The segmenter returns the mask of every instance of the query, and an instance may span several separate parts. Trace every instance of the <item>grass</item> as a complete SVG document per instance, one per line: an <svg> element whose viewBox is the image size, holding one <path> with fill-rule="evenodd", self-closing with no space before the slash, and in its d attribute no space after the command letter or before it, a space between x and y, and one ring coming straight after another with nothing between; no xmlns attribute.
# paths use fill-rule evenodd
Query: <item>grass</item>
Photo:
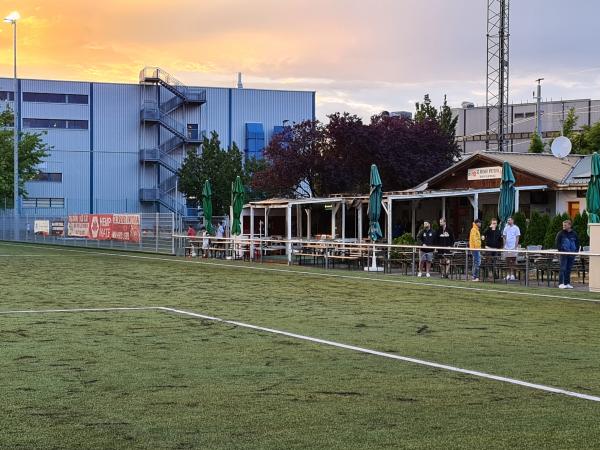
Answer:
<svg viewBox="0 0 600 450"><path fill-rule="evenodd" d="M123 312L0 316L0 335L3 363L0 379L4 408L0 421L0 448L509 448L599 448L599 404L305 342L231 326L157 312L131 311ZM168 306L549 385L600 396L600 320L600 303L516 294L522 291L554 295L557 291L499 287L508 293L453 289L466 283L392 283L406 278L357 274L345 271L327 272L355 278L324 277L321 271L302 268L286 272L189 263L173 258L128 258L127 254L101 255L93 251L70 251L49 247L0 245L0 256L0 266L1 310L119 306ZM593 299L599 296L577 292L569 295Z"/></svg>

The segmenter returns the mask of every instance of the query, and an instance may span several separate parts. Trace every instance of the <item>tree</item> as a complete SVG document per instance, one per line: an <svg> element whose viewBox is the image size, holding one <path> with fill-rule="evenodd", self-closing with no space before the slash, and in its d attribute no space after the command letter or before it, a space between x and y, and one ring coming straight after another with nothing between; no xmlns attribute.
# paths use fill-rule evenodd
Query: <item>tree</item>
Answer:
<svg viewBox="0 0 600 450"><path fill-rule="evenodd" d="M200 199L204 183L207 179L211 182L213 209L215 215L223 215L228 213L231 202L231 184L239 174L244 181L248 178L244 171L242 157L242 153L235 143L228 149L223 149L217 133L213 131L209 137L204 137L202 142L201 149L199 153L194 149L189 150L185 160L178 173L179 177L178 189L188 197Z"/></svg>
<svg viewBox="0 0 600 450"><path fill-rule="evenodd" d="M542 153L544 150L544 145L542 141L542 140L537 132L534 132L532 136L529 148L529 152L532 153Z"/></svg>
<svg viewBox="0 0 600 450"><path fill-rule="evenodd" d="M562 130L562 135L571 138L572 133L573 133L578 121L579 117L576 115L574 106L569 110L565 119L563 123Z"/></svg>
<svg viewBox="0 0 600 450"><path fill-rule="evenodd" d="M573 220L573 230L577 233L580 243L581 247L589 245L588 226L588 215L585 210L582 214L578 213Z"/></svg>
<svg viewBox="0 0 600 450"><path fill-rule="evenodd" d="M551 220L550 225L547 229L546 234L544 238L544 249L551 249L555 248L555 241L557 233L562 230L562 222L569 219L569 215L565 213L563 214L558 214Z"/></svg>
<svg viewBox="0 0 600 450"><path fill-rule="evenodd" d="M582 145L580 153L583 154L591 154L597 151L600 151L600 122L597 122L591 126L584 126L583 129Z"/></svg>
<svg viewBox="0 0 600 450"><path fill-rule="evenodd" d="M548 228L550 224L550 217L546 214L541 214L536 211L534 211L531 216L526 235L524 241L524 246L535 245L543 245L546 233Z"/></svg>
<svg viewBox="0 0 600 450"><path fill-rule="evenodd" d="M416 109L414 121L417 122L422 122L426 120L438 120L438 112L436 108L432 106L429 94L425 94L424 99L422 103L416 102L415 107Z"/></svg>
<svg viewBox="0 0 600 450"><path fill-rule="evenodd" d="M347 113L330 115L326 124L316 121L307 121L294 125L289 131L274 136L265 150L266 168L255 173L252 184L254 188L274 196L295 197L323 196L336 193L363 193L368 191L370 164L378 164L385 190L400 190L412 187L450 166L460 154L453 136L443 129L436 117L416 121L383 113L372 117L370 123L366 124L358 117ZM448 109L444 111L444 122L451 125L453 121L447 114Z"/></svg>
<svg viewBox="0 0 600 450"><path fill-rule="evenodd" d="M0 202L1 207L7 206L12 208L13 199L14 167L14 133L12 128L14 123L14 115L11 109L9 107L0 113L0 199L6 199L6 204L4 201ZM21 133L19 137L19 194L26 197L25 183L34 179L40 171L37 168L42 161L48 156L48 151L52 149L42 141L43 133Z"/></svg>
<svg viewBox="0 0 600 450"><path fill-rule="evenodd" d="M272 196L293 197L302 197L319 196L325 193L323 187L324 180L322 176L323 168L323 153L325 146L325 133L323 125L318 121L307 120L294 125L284 133L275 134L264 151L267 167L255 173L252 179L252 188Z"/></svg>

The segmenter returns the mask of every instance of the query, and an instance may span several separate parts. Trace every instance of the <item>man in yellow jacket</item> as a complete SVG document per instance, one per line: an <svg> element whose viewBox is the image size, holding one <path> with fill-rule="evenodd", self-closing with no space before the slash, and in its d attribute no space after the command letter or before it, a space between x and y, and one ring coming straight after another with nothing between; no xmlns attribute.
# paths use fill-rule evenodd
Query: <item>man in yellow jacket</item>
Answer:
<svg viewBox="0 0 600 450"><path fill-rule="evenodd" d="M469 236L469 248L472 249L473 262L472 271L472 281L479 282L479 276L481 260L481 255L479 249L481 249L482 245L480 230L481 226L481 219L475 219Z"/></svg>

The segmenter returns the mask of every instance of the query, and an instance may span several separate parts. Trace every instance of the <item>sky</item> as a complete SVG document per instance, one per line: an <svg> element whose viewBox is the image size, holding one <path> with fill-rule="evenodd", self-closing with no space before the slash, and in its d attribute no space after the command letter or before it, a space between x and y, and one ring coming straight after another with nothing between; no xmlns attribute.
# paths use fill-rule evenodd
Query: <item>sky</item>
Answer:
<svg viewBox="0 0 600 450"><path fill-rule="evenodd" d="M429 93L434 104L440 105L445 93L451 106L458 106L463 100L485 105L486 38L486 0L478 0L93 0L0 0L0 15L17 9L22 17L18 24L18 69L20 77L137 83L140 69L147 65L162 67L188 85L235 87L237 71L243 73L245 87L317 91L317 116L321 119L332 112L345 111L367 118L382 111L414 110L414 103ZM543 98L600 98L600 66L595 33L600 12L600 2L593 0L512 0L510 17L510 101L530 101L537 77L543 77ZM9 24L0 23L0 76L12 76L12 32Z"/></svg>

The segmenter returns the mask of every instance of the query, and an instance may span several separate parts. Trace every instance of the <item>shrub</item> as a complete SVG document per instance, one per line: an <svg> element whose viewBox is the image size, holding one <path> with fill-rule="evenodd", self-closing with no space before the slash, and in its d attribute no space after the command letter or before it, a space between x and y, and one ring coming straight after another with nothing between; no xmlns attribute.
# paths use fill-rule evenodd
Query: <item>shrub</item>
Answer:
<svg viewBox="0 0 600 450"><path fill-rule="evenodd" d="M415 245L416 241L413 237L411 233L405 233L402 235L392 240L392 244L395 245ZM391 252L391 257L393 258L397 258L399 257L399 253L398 249L393 249Z"/></svg>
<svg viewBox="0 0 600 450"><path fill-rule="evenodd" d="M543 247L546 249L553 249L555 246L555 241L557 233L562 229L562 222L569 219L569 215L565 213L556 216L552 219L545 235Z"/></svg>
<svg viewBox="0 0 600 450"><path fill-rule="evenodd" d="M579 238L580 245L583 247L589 245L589 237L587 231L588 220L588 216L586 210L582 214L578 213L575 217L573 221L573 229L577 234Z"/></svg>
<svg viewBox="0 0 600 450"><path fill-rule="evenodd" d="M524 240L524 246L533 245L543 245L544 243L546 233L550 224L550 217L546 214L541 214L536 211L535 210L532 214L527 230L526 236Z"/></svg>

